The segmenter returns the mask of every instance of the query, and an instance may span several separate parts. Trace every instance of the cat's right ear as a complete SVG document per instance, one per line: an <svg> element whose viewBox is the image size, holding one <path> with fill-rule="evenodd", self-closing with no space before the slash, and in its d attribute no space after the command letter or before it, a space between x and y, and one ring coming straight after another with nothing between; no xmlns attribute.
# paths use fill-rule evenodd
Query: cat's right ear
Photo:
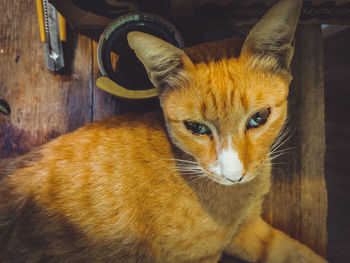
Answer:
<svg viewBox="0 0 350 263"><path fill-rule="evenodd" d="M138 58L143 64L153 85L158 88L160 96L169 88L177 87L183 85L188 79L188 74L194 66L192 62L183 50L176 47L169 43L151 35L144 33L135 31L128 33L127 38L129 45L134 51Z"/></svg>
<svg viewBox="0 0 350 263"><path fill-rule="evenodd" d="M279 0L276 4L272 6L253 28L248 35L243 45L241 54L246 54L257 57L269 58L271 59L265 61L276 61L277 65L272 66L277 66L283 70L290 71L290 64L294 50L294 35L298 22L302 4L302 0Z"/></svg>

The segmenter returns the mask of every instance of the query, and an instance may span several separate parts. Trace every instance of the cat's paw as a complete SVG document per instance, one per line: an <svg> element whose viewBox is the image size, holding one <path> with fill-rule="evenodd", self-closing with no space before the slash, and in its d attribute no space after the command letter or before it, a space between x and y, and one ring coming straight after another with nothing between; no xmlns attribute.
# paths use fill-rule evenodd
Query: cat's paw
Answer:
<svg viewBox="0 0 350 263"><path fill-rule="evenodd" d="M296 260L293 260L293 263L327 263L327 261L323 258L316 254L312 251L311 250L306 252L304 251L298 251Z"/></svg>

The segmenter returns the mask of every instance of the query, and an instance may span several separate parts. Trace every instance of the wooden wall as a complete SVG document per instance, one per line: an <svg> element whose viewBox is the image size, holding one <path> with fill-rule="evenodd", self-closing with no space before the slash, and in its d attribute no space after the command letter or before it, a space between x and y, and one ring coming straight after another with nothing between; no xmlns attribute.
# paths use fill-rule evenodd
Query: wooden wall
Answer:
<svg viewBox="0 0 350 263"><path fill-rule="evenodd" d="M0 116L0 158L13 156L27 152L34 147L42 144L55 137L73 130L87 123L115 113L115 99L96 88L95 81L99 73L96 58L97 38L92 34L80 34L71 31L68 36L69 40L65 47L66 61L68 65L66 71L59 75L52 74L46 68L44 45L40 42L38 24L35 10L35 1L18 0L20 1L3 0L0 12L0 47L1 51L0 78L0 96L8 101L12 110L11 116L6 117Z"/></svg>
<svg viewBox="0 0 350 263"><path fill-rule="evenodd" d="M119 112L129 107L125 103L97 89L95 85L96 78L99 74L96 59L97 36L88 32L70 32L66 50L68 66L64 74L54 75L46 70L43 45L40 41L35 11L34 1L21 0L15 1L3 0L0 16L0 96L8 101L13 111L9 117L0 116L0 158L10 157L22 154L60 135L73 130L87 123ZM294 147L287 156L283 157L275 162L286 162L276 166L274 172L274 186L266 201L264 216L271 223L309 246L324 257L326 250L327 231L325 226L327 211L327 196L324 175L324 155L325 151L322 52L321 32L319 26L305 25L298 29L296 40L297 45L293 68L295 73L295 79L291 88L290 125L294 133L286 147Z"/></svg>
<svg viewBox="0 0 350 263"><path fill-rule="evenodd" d="M341 263L345 263L349 262L350 254L349 246L350 242L350 183L349 179L350 169L350 164L349 160L350 154L350 124L349 120L350 80L350 26L331 26L324 29L324 58L325 86L326 128L326 146L327 146L325 167L327 183L329 205L327 225L328 233L328 241L327 252L330 262Z"/></svg>
<svg viewBox="0 0 350 263"><path fill-rule="evenodd" d="M265 217L276 227L283 230L310 247L322 256L326 255L325 245L327 241L326 221L327 215L327 195L324 169L325 147L324 101L323 80L323 65L321 33L320 25L305 25L298 28L296 35L296 47L292 67L294 79L290 88L289 101L289 120L288 127L292 135L290 141L286 143L286 148L290 148L290 152L278 159L273 172L273 187L266 206Z"/></svg>

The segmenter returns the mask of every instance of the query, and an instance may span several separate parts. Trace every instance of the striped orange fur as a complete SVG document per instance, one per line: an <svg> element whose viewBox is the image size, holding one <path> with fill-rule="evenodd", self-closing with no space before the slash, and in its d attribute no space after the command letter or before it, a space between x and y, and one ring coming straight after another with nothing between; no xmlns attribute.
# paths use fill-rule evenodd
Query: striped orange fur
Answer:
<svg viewBox="0 0 350 263"><path fill-rule="evenodd" d="M183 51L159 39L141 32L131 32L128 36L129 44L145 67L153 84L158 88L162 110L145 113L131 113L96 122L53 140L47 144L19 158L0 161L0 262L217 262L224 253L252 262L313 262L327 262L308 248L267 224L260 217L263 199L270 186L270 148L283 127L286 118L288 88L291 78L289 66L293 52L293 37L302 1L290 0L279 0L257 24L244 41L235 38L191 47Z"/></svg>

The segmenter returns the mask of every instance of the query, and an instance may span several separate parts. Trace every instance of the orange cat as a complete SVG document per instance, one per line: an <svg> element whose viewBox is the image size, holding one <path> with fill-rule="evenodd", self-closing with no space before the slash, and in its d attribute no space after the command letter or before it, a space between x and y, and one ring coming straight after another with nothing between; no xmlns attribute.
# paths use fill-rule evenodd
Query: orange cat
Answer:
<svg viewBox="0 0 350 263"><path fill-rule="evenodd" d="M159 89L162 111L142 114L129 114L90 124L76 131L58 138L32 152L14 160L4 160L0 166L0 244L0 262L212 262L218 262L223 252L250 262L316 262L327 262L306 247L265 223L260 217L262 201L270 186L270 148L284 124L287 112L287 94L291 77L289 67L293 52L292 42L302 1L281 0L257 23L243 43L236 38L189 48L185 52L155 37L139 32L128 33L128 42L145 67L153 84Z"/></svg>

